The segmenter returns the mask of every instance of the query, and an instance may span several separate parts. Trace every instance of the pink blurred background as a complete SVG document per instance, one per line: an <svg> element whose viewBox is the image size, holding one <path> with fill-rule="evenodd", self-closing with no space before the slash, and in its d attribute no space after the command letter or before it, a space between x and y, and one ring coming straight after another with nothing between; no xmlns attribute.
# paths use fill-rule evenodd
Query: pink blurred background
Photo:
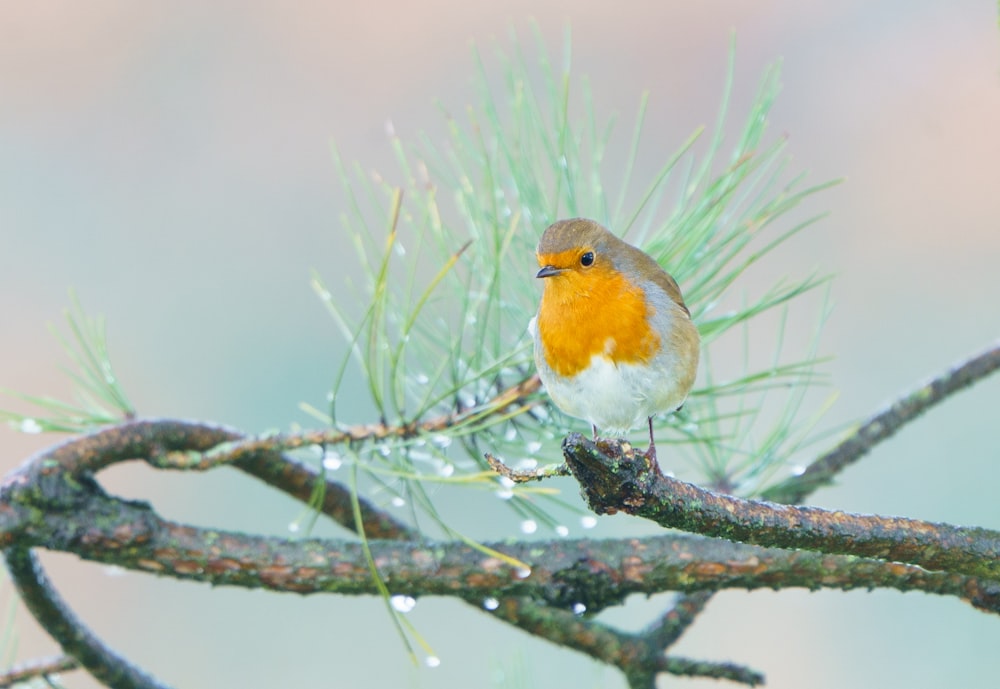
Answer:
<svg viewBox="0 0 1000 689"><path fill-rule="evenodd" d="M0 309L3 315L0 387L66 398L71 388L57 369L64 357L45 325L59 322L71 286L89 310L107 315L113 361L142 414L217 420L256 432L306 421L297 403L321 403L343 349L308 282L310 268L336 276L343 238L338 219L343 206L328 143L369 168L392 166L383 126L388 118L405 140L423 129L440 142L447 136L434 99L459 107L475 99L470 44L489 57L514 29L530 44L529 16L536 20L554 55L560 54L565 26L572 26L574 73L589 76L599 106L630 124L642 89L652 90L647 145L666 152L716 115L732 31L738 43L734 113L744 112L766 65L783 60L783 92L772 114L772 131L789 135L793 169L808 169L813 183L845 175L847 181L817 201L832 214L769 262L774 277L833 271L833 313L821 342L839 398L824 425L859 419L924 378L996 340L1000 331L1000 125L1000 34L995 3L897 2L505 3L436 2L427 3L171 3L156 9L125 2L6 4L0 11ZM438 669L411 667L379 600L302 598L163 581L53 556L44 559L74 608L112 645L174 686L578 686L626 686L617 673L505 627L450 601L422 600L411 616L444 661ZM688 656L744 662L766 671L770 688L994 686L1000 622L955 601L914 594L795 592L720 595L676 650ZM996 422L1000 381L991 380L952 400L843 475L840 485L815 495L817 505L999 528ZM151 500L166 517L227 528L281 534L298 509L230 472L178 477L125 466L101 478L111 491ZM6 471L52 438L22 435L0 428L0 469ZM56 650L20 610L18 658L27 659ZM639 603L607 615L627 627L641 624L652 608ZM94 686L80 673L65 678L69 687Z"/></svg>

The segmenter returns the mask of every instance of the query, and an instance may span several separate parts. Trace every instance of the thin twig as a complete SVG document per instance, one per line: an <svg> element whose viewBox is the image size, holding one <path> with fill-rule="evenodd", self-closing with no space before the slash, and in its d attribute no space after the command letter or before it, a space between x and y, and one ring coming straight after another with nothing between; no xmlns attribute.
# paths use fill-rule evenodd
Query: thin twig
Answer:
<svg viewBox="0 0 1000 689"><path fill-rule="evenodd" d="M518 405L526 409L531 407L527 400L538 391L541 384L536 374L499 392L493 398L475 407L445 414L423 421L417 420L399 425L381 423L360 425L343 428L311 430L298 433L272 434L256 437L241 436L204 450L171 450L147 459L156 468L191 470L206 470L222 464L234 463L263 452L283 452L310 446L329 446L367 441L378 441L392 438L404 440L422 435L438 433L473 419L478 421Z"/></svg>
<svg viewBox="0 0 1000 689"><path fill-rule="evenodd" d="M531 633L621 669L634 689L652 689L655 685L655 676L662 672L680 675L727 679L754 686L764 681L761 674L746 667L733 664L691 660L664 656L661 649L649 644L644 638L617 630L595 620L587 619L563 610L546 610L547 615L538 616L539 608L520 598L511 597L504 600L494 611L494 615Z"/></svg>
<svg viewBox="0 0 1000 689"><path fill-rule="evenodd" d="M666 656L663 660L663 671L673 675L722 679L727 679L749 685L751 687L763 684L765 680L764 675L753 670L737 664L695 660L673 656Z"/></svg>
<svg viewBox="0 0 1000 689"><path fill-rule="evenodd" d="M206 470L222 464L231 464L264 452L284 452L310 446L329 446L367 441L378 441L393 438L406 440L417 436L442 432L473 419L479 421L518 405L526 409L533 405L528 400L541 388L537 375L532 375L514 385L500 391L491 399L475 407L447 413L430 419L395 425L382 423L360 425L334 429L319 429L287 434L275 433L249 438L241 434L206 449L166 449L160 454L147 456L147 461L157 468L187 470Z"/></svg>
<svg viewBox="0 0 1000 689"><path fill-rule="evenodd" d="M663 615L648 626L641 634L650 643L660 649L666 649L673 645L697 618L713 595L713 591L699 591L693 593L681 594L673 604Z"/></svg>
<svg viewBox="0 0 1000 689"><path fill-rule="evenodd" d="M513 483L520 483L543 480L549 478L571 475L565 462L527 470L519 470L511 468L493 454L485 452L484 456L489 466L500 476L509 480Z"/></svg>
<svg viewBox="0 0 1000 689"><path fill-rule="evenodd" d="M834 448L812 462L804 472L764 491L761 498L769 501L793 504L801 502L814 490L831 482L835 476L869 452L875 445L887 439L927 410L986 377L1000 368L1000 342L996 344L900 398L871 417Z"/></svg>
<svg viewBox="0 0 1000 689"><path fill-rule="evenodd" d="M38 678L44 678L64 672L72 671L80 668L80 664L75 658L65 655L37 659L20 663L11 667L0 674L0 689L6 689L17 684L25 683Z"/></svg>

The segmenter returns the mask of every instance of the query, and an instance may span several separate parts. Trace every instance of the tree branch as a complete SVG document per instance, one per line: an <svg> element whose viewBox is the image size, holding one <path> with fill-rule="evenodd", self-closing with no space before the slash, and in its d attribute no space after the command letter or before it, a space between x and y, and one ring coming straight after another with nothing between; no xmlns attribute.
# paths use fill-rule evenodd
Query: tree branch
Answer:
<svg viewBox="0 0 1000 689"><path fill-rule="evenodd" d="M497 393L493 398L472 408L460 410L422 421L416 420L398 425L370 424L333 429L320 429L288 434L270 434L258 437L248 437L237 433L206 448L166 448L163 453L149 458L150 463L159 468L173 469L204 470L225 463L235 463L266 453L272 454L310 446L321 446L383 440L391 438L405 439L424 434L438 433L471 421L480 421L515 406L525 406L541 386L537 375L530 375L520 382Z"/></svg>
<svg viewBox="0 0 1000 689"><path fill-rule="evenodd" d="M763 499L779 503L793 504L802 502L815 490L832 482L835 476L866 454L876 445L892 436L898 430L934 405L995 371L1000 365L1000 347L994 345L896 401L887 408L877 413L831 450L813 461L802 474L793 477L764 491ZM703 592L684 596L663 617L664 623L676 614L683 620L685 616L684 605L694 601L702 605L687 619L687 624L692 623L700 610L715 593ZM533 477L511 477L515 480L532 480ZM968 583L978 585L983 582L970 578ZM503 475L491 461L491 466ZM978 594L971 594L974 599Z"/></svg>
<svg viewBox="0 0 1000 689"><path fill-rule="evenodd" d="M649 686L658 672L723 676L751 683L760 677L745 668L663 656L717 589L822 585L842 589L877 586L955 595L986 611L1000 612L1000 565L993 564L1000 547L1000 535L981 529L965 529L910 520L857 516L739 500L665 478L620 443L592 443L574 434L563 446L570 466L596 512L621 510L698 532L760 544L865 555L881 559L823 555L677 536L627 541L570 541L492 546L533 564L528 578L462 544L369 541L380 573L395 594L501 598L500 608L518 613L501 618L561 644L569 620L581 636L613 635L624 659L617 662L633 686ZM399 437L474 421L528 399L538 388L533 376L482 406L415 425L369 427L254 438L220 426L171 420L133 421L68 441L37 455L7 477L0 488L0 541L23 596L54 637L92 672L113 686L159 686L98 642L60 602L25 548L39 545L155 573L214 583L303 592L375 593L375 588L357 543L311 540L291 542L195 528L164 521L146 506L107 497L91 476L112 463L139 458L159 468L204 469L228 463L305 502L321 477L317 470L280 452L305 445ZM805 473L767 491L769 498L800 499L928 408L1000 367L1000 348L994 347L909 395L869 420L853 435L811 465ZM638 635L629 635L566 611L577 603L594 613L634 592L652 593L666 590L687 591L662 618ZM365 534L372 539L416 539L420 534L361 498ZM356 531L350 489L326 479L322 512ZM880 559L910 562L921 567L884 562ZM931 573L920 567L952 570Z"/></svg>
<svg viewBox="0 0 1000 689"><path fill-rule="evenodd" d="M687 594L681 594L671 607L657 620L648 626L644 633L655 644L661 649L666 649L673 645L697 618L712 597L714 591L700 591Z"/></svg>
<svg viewBox="0 0 1000 689"><path fill-rule="evenodd" d="M104 428L83 436L72 438L35 454L4 479L4 486L13 482L42 486L69 480L83 480L116 463L133 460L144 460L154 466L181 468L160 460L174 453L199 453L246 438L241 432L221 425L170 419L142 419ZM231 461L235 467L307 504L317 482L323 480L318 471L272 448L243 453ZM413 537L417 532L358 495L366 533L373 538ZM341 484L326 478L322 512L352 531L356 531L350 490ZM2 523L6 502L0 500L0 532Z"/></svg>
<svg viewBox="0 0 1000 689"><path fill-rule="evenodd" d="M14 665L0 674L0 689L7 689L15 685L25 683L38 678L46 679L60 673L80 669L80 664L75 658L65 655L43 658Z"/></svg>
<svg viewBox="0 0 1000 689"><path fill-rule="evenodd" d="M342 485L321 476L315 468L279 453L278 448L297 443L301 446L327 437L301 433L293 443L273 437L244 440L237 431L213 425L170 420L143 420L123 424L69 441L37 455L6 481L7 488L32 486L30 502L39 499L57 513L60 504L74 512L63 516L70 522L113 524L116 538L131 532L135 538L144 538L134 525L147 525L151 515L144 506L131 503L115 505L89 477L91 473L118 461L141 457L159 468L206 469L226 462L305 502L311 498L316 481L325 481L321 511L351 530L356 529L349 491ZM360 499L366 534L374 538L411 539L419 536L411 528ZM171 570L180 577L199 568L193 555L187 553L164 566L150 558L143 563L148 569L161 573ZM17 531L14 505L20 503L22 515L26 505L8 493L0 504L0 516L6 514L6 534L0 535L0 542ZM521 599L522 620L537 622L558 615L561 611ZM271 555L264 554L258 568L261 578L257 585L275 587L281 568L272 566ZM112 545L94 533L76 534L77 540L119 549L128 547L123 541ZM193 549L215 539L218 534L208 531L190 537ZM203 563L208 571L216 571L233 562L220 552L214 564ZM184 532L179 525L160 525L178 535ZM180 461L194 456L211 457L210 461ZM114 673L113 666L102 669L104 676ZM686 671L673 660L667 671L677 668ZM704 672L715 672L711 664L703 665ZM92 636L81 625L78 634ZM121 509L117 519L109 516ZM362 572L366 582L371 574ZM70 472L79 472L79 481ZM91 498L95 504L83 506ZM584 627L592 622L580 620Z"/></svg>
<svg viewBox="0 0 1000 689"><path fill-rule="evenodd" d="M727 679L753 686L763 682L763 675L742 666L726 663L717 663L664 656L663 649L643 635L628 634L563 610L554 610L552 615L538 616L539 608L520 598L513 597L507 599L494 611L494 615L527 631L559 645L570 648L623 670L632 689L654 689L656 676L663 672L680 675Z"/></svg>
<svg viewBox="0 0 1000 689"><path fill-rule="evenodd" d="M584 498L596 513L625 512L650 519L661 525L742 542L788 548L800 548L884 559L993 579L1000 577L1000 533L985 529L956 527L910 519L847 514L808 507L790 507L763 501L751 501L716 493L665 476L625 442L605 440L592 442L577 433L566 437L563 448L568 467L580 484ZM765 493L783 499L802 498L929 408L1000 368L1000 345L995 345L904 397L872 418L842 443L815 461L805 473Z"/></svg>
<svg viewBox="0 0 1000 689"><path fill-rule="evenodd" d="M532 565L529 576L472 546L457 542L369 541L368 545L382 579L393 593L416 596L470 594L482 597L525 596L564 609L581 603L592 612L620 603L628 594L746 588L825 587L843 589L883 587L955 595L991 612L1000 609L1000 584L874 560L753 546L692 536L669 535L656 538L608 540L563 539L547 542L498 543L486 545ZM161 519L149 506L108 496L95 483L59 481L40 489L15 481L3 487L2 502L10 508L0 542L7 548L41 547L74 553L85 559L206 583L302 593L332 592L355 595L377 593L360 542L317 539L290 540L193 527Z"/></svg>
<svg viewBox="0 0 1000 689"><path fill-rule="evenodd" d="M7 550L4 555L9 572L22 600L39 622L61 646L65 652L73 657L97 679L113 689L168 689L165 685L135 666L101 642L71 611L45 577L34 555L24 548L16 547Z"/></svg>
<svg viewBox="0 0 1000 689"><path fill-rule="evenodd" d="M829 484L838 473L864 456L876 445L894 435L899 429L942 401L993 373L1000 367L1000 343L994 345L900 398L871 417L834 448L811 463L802 474L790 478L764 491L761 498L769 501L792 504L801 502L816 489Z"/></svg>
<svg viewBox="0 0 1000 689"><path fill-rule="evenodd" d="M134 524L143 524L150 516L143 506L129 503L113 508L89 474L116 462L140 457L156 467L180 469L207 469L227 463L304 502L308 502L318 481L324 481L322 512L352 531L356 530L350 492L345 486L324 477L314 468L278 451L280 447L299 446L327 439L328 435L300 434L288 443L288 437L247 439L236 431L215 425L172 420L142 420L104 429L39 453L6 480L8 486L31 486L32 500L39 498L50 508L60 504L74 511L64 518L72 522L116 524L117 536L131 532ZM365 532L370 538L412 539L420 537L417 532L359 497ZM7 524L0 533L0 543L18 531L15 501L10 493L0 503L0 523ZM144 563L148 569L161 573L170 569L179 575L196 567L190 557L162 565L151 558ZM257 569L262 577L256 586L276 586L277 582L268 578L280 571L265 555ZM536 621L559 612L526 600L521 603L522 610L536 606L530 617ZM215 531L192 536L191 546L195 548L216 537ZM98 503L83 511L83 504L87 498L76 494L91 492ZM92 533L79 536L78 540L108 543ZM107 521L114 509L126 509L131 514ZM222 567L231 562L221 552L215 566ZM176 534L181 534L184 528L174 524ZM127 547L124 543L116 543L115 548ZM71 472L79 473L81 480L74 478ZM90 634L82 626L80 634ZM197 461L183 461L194 457Z"/></svg>
<svg viewBox="0 0 1000 689"><path fill-rule="evenodd" d="M996 580L1000 577L1000 533L982 528L957 527L905 518L859 515L810 507L797 507L743 499L713 492L666 476L626 442L611 440L591 441L579 434L572 434L562 443L568 466L581 485L583 495L592 510L599 514L621 511L651 520L663 526L740 542L782 548L794 548L874 558Z"/></svg>

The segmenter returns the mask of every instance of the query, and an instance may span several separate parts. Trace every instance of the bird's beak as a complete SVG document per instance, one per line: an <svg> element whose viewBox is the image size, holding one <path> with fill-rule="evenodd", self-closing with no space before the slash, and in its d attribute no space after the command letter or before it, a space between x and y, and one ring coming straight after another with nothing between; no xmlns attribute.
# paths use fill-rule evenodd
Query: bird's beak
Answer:
<svg viewBox="0 0 1000 689"><path fill-rule="evenodd" d="M546 265L541 268L536 274L536 278L545 278L554 276L560 274L563 270L550 265Z"/></svg>

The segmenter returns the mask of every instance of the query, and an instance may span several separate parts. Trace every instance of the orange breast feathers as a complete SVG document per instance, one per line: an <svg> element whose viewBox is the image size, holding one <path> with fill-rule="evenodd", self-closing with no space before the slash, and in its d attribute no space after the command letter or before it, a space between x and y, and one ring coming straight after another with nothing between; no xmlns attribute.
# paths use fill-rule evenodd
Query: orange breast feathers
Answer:
<svg viewBox="0 0 1000 689"><path fill-rule="evenodd" d="M546 279L536 324L547 364L559 375L571 377L586 369L595 354L602 354L615 363L649 363L660 349L660 339L649 325L652 308L648 306L642 289L626 280L618 271L606 265L595 265L588 271L568 270ZM540 262L560 265L560 261L540 257Z"/></svg>

